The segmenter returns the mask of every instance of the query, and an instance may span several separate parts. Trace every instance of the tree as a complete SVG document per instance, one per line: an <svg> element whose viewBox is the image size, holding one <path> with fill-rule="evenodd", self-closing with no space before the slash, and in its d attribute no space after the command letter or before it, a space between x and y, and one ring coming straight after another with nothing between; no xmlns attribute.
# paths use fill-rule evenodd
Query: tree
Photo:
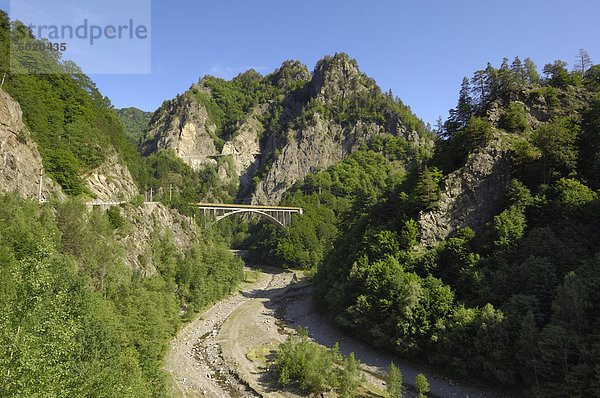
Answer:
<svg viewBox="0 0 600 398"><path fill-rule="evenodd" d="M439 171L433 167L431 172L426 165L419 174L419 180L415 188L415 193L416 205L418 208L422 208L426 210L433 210L436 206L440 198L440 190L438 184L441 175Z"/></svg>
<svg viewBox="0 0 600 398"><path fill-rule="evenodd" d="M416 377L415 382L415 386L417 390L418 394L418 398L424 398L426 397L426 393L430 391L429 386L429 384L426 377L421 373L419 373Z"/></svg>
<svg viewBox="0 0 600 398"><path fill-rule="evenodd" d="M541 150L543 164L545 171L544 182L548 183L552 177L567 175L576 167L578 153L576 145L576 141L579 131L579 127L567 118L555 118L550 122L537 128L534 133L533 140L535 145Z"/></svg>
<svg viewBox="0 0 600 398"><path fill-rule="evenodd" d="M402 398L402 374L399 368L396 367L392 361L390 364L390 369L388 375L387 386L387 390L393 398Z"/></svg>
<svg viewBox="0 0 600 398"><path fill-rule="evenodd" d="M471 90L468 78L464 76L461 86L458 103L456 109L451 110L448 130L455 131L465 126L468 122L473 112L473 107L471 95L470 96Z"/></svg>
<svg viewBox="0 0 600 398"><path fill-rule="evenodd" d="M524 66L526 78L528 83L532 84L536 84L539 83L539 75L537 71L537 67L533 61L529 58L524 59Z"/></svg>
<svg viewBox="0 0 600 398"><path fill-rule="evenodd" d="M518 56L516 56L512 64L511 65L511 72L512 74L514 79L520 84L522 84L526 82L527 78L527 76L525 68L524 68L522 63Z"/></svg>
<svg viewBox="0 0 600 398"><path fill-rule="evenodd" d="M510 93L514 88L515 79L513 74L509 67L507 58L503 58L503 61L500 68L497 72L498 80L498 95L505 99L506 99Z"/></svg>
<svg viewBox="0 0 600 398"><path fill-rule="evenodd" d="M491 224L493 231L493 246L500 249L507 248L514 244L522 237L526 227L526 220L522 210L515 206L511 206L509 209L505 210L499 215L495 216Z"/></svg>
<svg viewBox="0 0 600 398"><path fill-rule="evenodd" d="M579 49L578 53L576 55L576 60L574 66L574 70L578 72L583 76L585 76L586 72L592 64L591 60L587 52L583 49Z"/></svg>
<svg viewBox="0 0 600 398"><path fill-rule="evenodd" d="M472 77L471 82L473 85L473 92L477 94L478 98L477 104L480 108L483 107L487 97L485 82L485 70L479 70L474 73L473 79Z"/></svg>
<svg viewBox="0 0 600 398"><path fill-rule="evenodd" d="M556 60L551 64L546 64L543 69L543 71L546 76L546 80L550 86L560 88L566 88L567 85L571 83L570 75L566 68L567 64L566 62L560 60Z"/></svg>

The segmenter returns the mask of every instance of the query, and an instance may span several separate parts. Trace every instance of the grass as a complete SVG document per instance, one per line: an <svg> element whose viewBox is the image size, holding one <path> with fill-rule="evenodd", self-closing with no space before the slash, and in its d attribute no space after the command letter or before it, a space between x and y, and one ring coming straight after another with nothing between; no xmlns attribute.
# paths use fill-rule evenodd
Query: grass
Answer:
<svg viewBox="0 0 600 398"><path fill-rule="evenodd" d="M277 351L279 344L277 341L272 343L254 348L248 351L246 357L251 361L258 364L261 368L265 369L269 367L274 361L274 356Z"/></svg>

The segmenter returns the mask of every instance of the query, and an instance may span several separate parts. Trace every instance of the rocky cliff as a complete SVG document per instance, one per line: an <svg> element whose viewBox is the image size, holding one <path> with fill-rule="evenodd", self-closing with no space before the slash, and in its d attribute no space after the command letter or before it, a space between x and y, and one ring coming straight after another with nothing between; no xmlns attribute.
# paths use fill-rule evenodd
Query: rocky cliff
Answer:
<svg viewBox="0 0 600 398"><path fill-rule="evenodd" d="M14 193L23 198L38 198L40 175L43 176L42 195L44 199L53 199L63 201L67 199L58 185L44 173L41 157L28 129L23 122L21 107L6 92L0 89L0 191ZM126 221L124 227L115 231L123 249L123 259L130 268L142 270L146 274L153 274L156 270L151 254L160 240L169 240L174 243L177 250L181 256L199 239L199 234L192 219L160 204L142 206L126 205L119 210ZM120 162L117 154L112 154L101 166L84 176L94 201L119 201L132 199L137 193L137 188L126 166ZM93 211L104 211L107 207L99 207Z"/></svg>
<svg viewBox="0 0 600 398"><path fill-rule="evenodd" d="M526 84L510 92L506 98L498 98L488 104L481 115L490 122L493 138L484 144L471 151L462 167L448 175L443 184L441 197L436 210L420 212L419 223L421 231L421 245L431 246L453 235L462 228L469 227L477 233L481 233L489 221L503 209L503 199L506 188L514 174L515 170L511 163L512 155L512 144L516 142L531 142L535 130L557 117L567 117L580 124L582 111L595 95L583 86L571 86L565 89L553 89L543 88L538 84ZM509 105L515 105L523 110L524 124L522 131L505 131L506 125L502 120L508 113Z"/></svg>
<svg viewBox="0 0 600 398"><path fill-rule="evenodd" d="M95 201L107 202L128 201L138 194L138 189L127 167L119 161L118 156L113 153L97 168L87 173L84 177L91 195Z"/></svg>
<svg viewBox="0 0 600 398"><path fill-rule="evenodd" d="M505 141L507 136L501 134L485 146L476 150L470 154L464 166L449 175L445 180L440 201L435 210L420 212L418 221L421 231L421 244L428 247L444 240L463 228L470 227L475 233L480 233L484 230L486 223L503 209L503 196L511 178L509 147Z"/></svg>
<svg viewBox="0 0 600 398"><path fill-rule="evenodd" d="M202 78L185 93L164 104L153 116L149 130L143 138L141 144L142 153L147 154L163 149L172 150L197 172L207 165L217 166L219 179L223 184L232 183L240 184L238 198L253 203L276 204L291 185L311 172L338 162L375 134L389 134L404 138L415 146L432 147L431 137L407 108L381 92L373 80L361 73L355 61L342 54L320 60L312 74L299 62L287 61L271 75L263 77L252 71L247 72L228 82L209 77ZM414 119L409 123L406 119L407 115Z"/></svg>
<svg viewBox="0 0 600 398"><path fill-rule="evenodd" d="M11 98L5 91L0 88L0 191L7 192L13 192L24 198L37 198L39 193L40 176L42 176L42 198L47 199L64 197L59 186L50 178L44 172L42 160L35 143L31 138L31 134L22 121L22 111L18 103Z"/></svg>

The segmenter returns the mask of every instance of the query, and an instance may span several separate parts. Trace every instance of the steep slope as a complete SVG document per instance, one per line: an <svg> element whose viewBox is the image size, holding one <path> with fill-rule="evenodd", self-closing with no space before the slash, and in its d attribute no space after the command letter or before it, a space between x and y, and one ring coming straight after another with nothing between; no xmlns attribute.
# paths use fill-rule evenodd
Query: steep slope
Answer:
<svg viewBox="0 0 600 398"><path fill-rule="evenodd" d="M137 144L145 131L152 115L152 112L146 112L134 107L127 108L115 109L123 126L123 129L128 141L134 144Z"/></svg>
<svg viewBox="0 0 600 398"><path fill-rule="evenodd" d="M446 372L489 383L518 396L598 396L600 381L598 353L599 301L600 180L600 66L569 72L561 60L544 66L545 78L541 79L530 59L523 65L517 57L510 67L505 59L499 70L489 66L463 82L457 108L451 111L428 165L409 174L407 179L389 187L382 196L361 194L336 225L340 232L324 254L314 278L314 300L339 325L373 344L405 355L422 358ZM270 244L286 255L288 236L283 235ZM477 83L472 90L468 82Z"/></svg>
<svg viewBox="0 0 600 398"><path fill-rule="evenodd" d="M486 225L492 217L500 213L503 208L503 199L506 188L511 180L510 173L510 160L509 147L506 135L498 134L498 136L484 147L477 149L469 155L464 166L447 176L443 185L441 197L435 209L428 211L423 211L419 214L418 221L421 232L421 244L430 247L452 236L461 229L468 227L478 234L483 232Z"/></svg>
<svg viewBox="0 0 600 398"><path fill-rule="evenodd" d="M252 203L278 203L287 189L310 173L337 163L375 135L384 134L401 137L426 152L432 147L431 135L425 129L423 124L400 101L382 93L373 80L361 73L355 61L343 53L319 61L312 76L300 62L287 61L274 73L264 77L251 70L228 82L208 76L202 79L185 93L170 101L166 101L154 114L148 131L141 142L142 154L148 154L163 149L173 150L178 156L197 171L210 166L217 168L221 184L239 184L238 197Z"/></svg>
<svg viewBox="0 0 600 398"><path fill-rule="evenodd" d="M42 176L42 197L47 199L64 197L60 188L53 180L46 175L42 163L42 159L28 129L22 121L22 111L18 103L11 98L4 90L0 88L0 191L7 192L14 192L19 196L25 198L37 198L39 193L40 176Z"/></svg>

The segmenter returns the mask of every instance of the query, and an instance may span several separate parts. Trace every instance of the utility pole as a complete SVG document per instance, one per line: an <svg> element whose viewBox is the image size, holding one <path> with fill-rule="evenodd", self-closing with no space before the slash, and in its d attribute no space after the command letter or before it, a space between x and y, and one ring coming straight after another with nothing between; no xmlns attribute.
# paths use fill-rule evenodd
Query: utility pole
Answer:
<svg viewBox="0 0 600 398"><path fill-rule="evenodd" d="M0 83L0 87L3 87L4 81L5 81L6 73L5 71L4 73L1 84Z"/></svg>
<svg viewBox="0 0 600 398"><path fill-rule="evenodd" d="M171 202L172 196L172 184L170 184L169 197L169 202Z"/></svg>
<svg viewBox="0 0 600 398"><path fill-rule="evenodd" d="M153 200L153 188L150 188L150 202L154 201Z"/></svg>
<svg viewBox="0 0 600 398"><path fill-rule="evenodd" d="M42 201L42 192L43 174L43 170L40 174L39 190L38 195L38 202L41 203Z"/></svg>

